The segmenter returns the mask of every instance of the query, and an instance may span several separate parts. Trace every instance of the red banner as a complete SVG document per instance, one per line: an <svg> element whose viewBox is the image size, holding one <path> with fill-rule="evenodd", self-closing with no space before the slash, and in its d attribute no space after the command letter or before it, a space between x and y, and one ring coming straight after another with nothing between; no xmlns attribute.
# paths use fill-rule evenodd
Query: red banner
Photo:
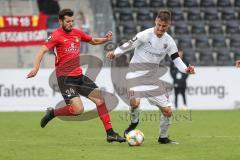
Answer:
<svg viewBox="0 0 240 160"><path fill-rule="evenodd" d="M47 30L46 32L47 26L47 16L40 14L41 15L25 16L0 16L0 47L10 47L38 45L42 45L45 40L46 40L47 36Z"/></svg>

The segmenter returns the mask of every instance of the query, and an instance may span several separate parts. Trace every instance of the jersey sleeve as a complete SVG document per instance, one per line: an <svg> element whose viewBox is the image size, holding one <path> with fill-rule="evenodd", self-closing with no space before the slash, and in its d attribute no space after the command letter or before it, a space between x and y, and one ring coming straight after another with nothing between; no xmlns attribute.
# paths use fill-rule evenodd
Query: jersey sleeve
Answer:
<svg viewBox="0 0 240 160"><path fill-rule="evenodd" d="M176 44L174 40L170 37L169 42L169 44L167 50L168 55L170 56L175 53L178 52L178 49Z"/></svg>
<svg viewBox="0 0 240 160"><path fill-rule="evenodd" d="M55 35L54 33L50 35L45 42L44 45L50 50L56 46L57 44L57 38L56 33Z"/></svg>
<svg viewBox="0 0 240 160"><path fill-rule="evenodd" d="M114 55L118 57L119 56L123 54L128 52L129 51L134 49L141 45L143 41L144 40L142 35L141 32L139 33L134 37L130 40L122 45L116 48L115 52L114 50Z"/></svg>
<svg viewBox="0 0 240 160"><path fill-rule="evenodd" d="M144 32L140 32L134 37L137 38L138 42L136 43L140 44L146 42L147 40L146 41L147 37L145 33L144 35Z"/></svg>
<svg viewBox="0 0 240 160"><path fill-rule="evenodd" d="M89 35L79 30L79 34L81 41L88 42L92 40L92 36Z"/></svg>

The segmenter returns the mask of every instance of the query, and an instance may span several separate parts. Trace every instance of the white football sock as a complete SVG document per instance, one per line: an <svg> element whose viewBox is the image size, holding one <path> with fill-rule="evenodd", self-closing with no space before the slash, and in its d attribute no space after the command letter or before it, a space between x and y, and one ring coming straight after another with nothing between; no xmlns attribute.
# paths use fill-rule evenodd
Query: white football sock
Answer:
<svg viewBox="0 0 240 160"><path fill-rule="evenodd" d="M137 108L133 109L135 108L130 108L130 112L131 122L133 123L137 123L139 119L139 109Z"/></svg>
<svg viewBox="0 0 240 160"><path fill-rule="evenodd" d="M161 138L165 138L168 137L167 132L169 127L171 123L170 122L170 117L167 117L162 114L161 113L160 120L160 136Z"/></svg>

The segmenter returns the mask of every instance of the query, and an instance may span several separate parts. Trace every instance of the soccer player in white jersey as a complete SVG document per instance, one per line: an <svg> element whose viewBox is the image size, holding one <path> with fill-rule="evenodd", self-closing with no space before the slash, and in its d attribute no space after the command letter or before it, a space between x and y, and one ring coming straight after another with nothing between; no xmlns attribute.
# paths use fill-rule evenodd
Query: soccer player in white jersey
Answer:
<svg viewBox="0 0 240 160"><path fill-rule="evenodd" d="M134 54L129 64L139 64L140 67L138 67L139 71L144 70L144 65L140 64L154 64L158 67L160 62L166 55L169 55L178 69L182 72L188 74L195 74L194 67L190 65L187 67L179 56L178 51L176 44L171 36L166 32L171 24L171 15L170 11L166 10L160 10L155 20L155 26L138 33L132 40L130 40L121 46L117 47L115 51L111 51L106 54L107 58L112 59L125 53L130 50L135 49ZM172 105L169 99L168 92L159 96L150 97L146 97L150 103L155 105L160 108L162 113L160 119L160 135L157 141L162 144L177 144L177 142L170 140L167 133L168 129L170 125L170 119L172 114L171 105ZM131 110L130 108L131 123L127 129L124 132L125 135L130 131L136 128L138 124L139 120L139 114L138 108L140 104L140 98L136 97L130 97L130 102ZM139 77L139 72L128 72L126 79ZM130 88L130 93L134 93L134 88ZM148 78L151 79L151 77Z"/></svg>

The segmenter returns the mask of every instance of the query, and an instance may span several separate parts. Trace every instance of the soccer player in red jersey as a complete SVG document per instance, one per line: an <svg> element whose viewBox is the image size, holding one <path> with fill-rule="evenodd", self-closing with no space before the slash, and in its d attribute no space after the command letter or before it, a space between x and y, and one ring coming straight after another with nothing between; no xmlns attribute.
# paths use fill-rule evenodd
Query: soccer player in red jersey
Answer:
<svg viewBox="0 0 240 160"><path fill-rule="evenodd" d="M236 63L236 67L239 68L240 68L240 60L237 60Z"/></svg>
<svg viewBox="0 0 240 160"><path fill-rule="evenodd" d="M98 87L91 79L86 76L82 74L82 70L80 67L80 41L83 41L93 45L97 45L102 44L112 39L112 32L107 33L104 38L94 38L88 35L80 30L73 28L73 23L74 19L73 16L74 12L70 9L64 9L59 12L59 18L60 28L57 28L51 35L36 55L33 68L27 76L27 78L31 78L37 75L40 65L41 61L45 53L50 50L54 49L56 57L55 58L55 62L56 74L59 88L64 99L67 105L60 108L55 109L51 107L47 109L46 113L41 120L41 127L44 128L50 120L58 116L75 116L79 115L84 112L84 108L82 102L79 96L79 94L86 97L95 103L97 107L98 114L105 128L107 135L107 141L110 142L116 141L121 142L125 142L125 138L122 137L113 130L107 108L106 107L104 99Z"/></svg>

